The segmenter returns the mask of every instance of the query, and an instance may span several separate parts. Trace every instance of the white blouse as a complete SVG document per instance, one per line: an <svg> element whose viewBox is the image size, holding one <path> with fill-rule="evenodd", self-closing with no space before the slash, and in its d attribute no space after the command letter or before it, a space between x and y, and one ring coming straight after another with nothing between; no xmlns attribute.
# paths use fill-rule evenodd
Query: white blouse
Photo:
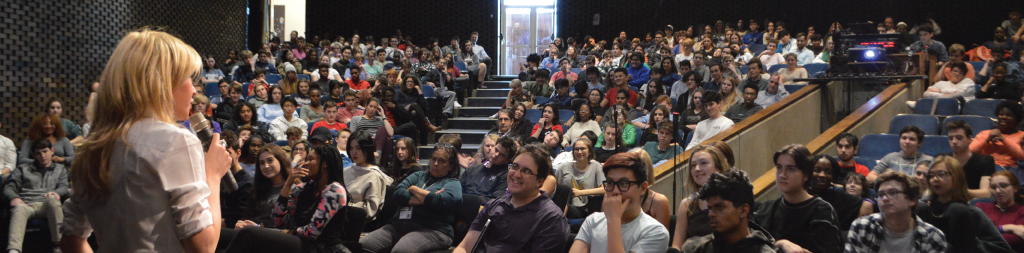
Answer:
<svg viewBox="0 0 1024 253"><path fill-rule="evenodd" d="M63 234L86 238L95 230L100 235L96 237L100 246L98 252L153 252L158 251L185 252L181 240L191 237L214 223L207 198L212 194L207 186L203 149L199 140L194 134L178 125L159 121L151 118L138 121L129 130L125 138L127 144L119 141L114 144L109 163L111 193L100 201L92 201L74 193L64 205L64 219L60 230Z"/></svg>

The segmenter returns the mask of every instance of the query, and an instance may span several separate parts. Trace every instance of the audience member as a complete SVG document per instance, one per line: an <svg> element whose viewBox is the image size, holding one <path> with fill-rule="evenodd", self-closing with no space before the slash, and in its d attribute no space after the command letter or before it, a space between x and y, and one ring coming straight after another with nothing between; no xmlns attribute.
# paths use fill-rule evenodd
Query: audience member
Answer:
<svg viewBox="0 0 1024 253"><path fill-rule="evenodd" d="M765 69L770 69L773 65L785 63L786 61L781 54L777 53L776 52L778 41L773 40L769 39L766 44L766 50L762 51L756 58L763 64Z"/></svg>
<svg viewBox="0 0 1024 253"><path fill-rule="evenodd" d="M842 247L842 242L836 213L830 204L824 200L808 193L812 182L814 162L811 157L811 153L803 146L799 144L792 144L784 147L775 153L773 159L776 165L776 186L783 196L779 198L760 205L756 214L756 223L760 225L776 239L775 246L783 252L840 252Z"/></svg>
<svg viewBox="0 0 1024 253"><path fill-rule="evenodd" d="M625 134L619 134L623 128L623 124L609 124L604 127L603 134L599 135L597 143L596 142L594 150L595 156L595 160L600 163L604 163L610 157L615 154L624 152L628 150L627 145L624 144L623 135Z"/></svg>
<svg viewBox="0 0 1024 253"><path fill-rule="evenodd" d="M284 98L283 91L279 86L271 86L269 93L271 98L263 105L258 108L257 113L260 122L269 123L276 119L284 114L283 109L281 106L281 103ZM293 117L299 118L297 112L293 113Z"/></svg>
<svg viewBox="0 0 1024 253"><path fill-rule="evenodd" d="M753 84L757 86L759 91L767 90L768 86L768 80L763 78L761 74L765 72L763 66L759 60L750 60L746 65L748 69L745 80L744 78L740 84L742 88L750 84Z"/></svg>
<svg viewBox="0 0 1024 253"><path fill-rule="evenodd" d="M838 164L838 171L834 173L837 179L843 181L836 181L839 183L845 184L849 174L860 174L866 177L870 173L869 169L865 166L857 163L854 159L858 152L859 148L859 140L857 136L849 133L841 133L836 137L835 142Z"/></svg>
<svg viewBox="0 0 1024 253"><path fill-rule="evenodd" d="M569 252L607 252L621 248L627 252L665 252L670 239L668 231L657 220L642 212L640 197L642 193L647 193L648 183L647 172L642 162L636 153L628 152L612 156L604 166L603 171L608 180L603 182L605 195L602 212L594 213L585 220Z"/></svg>
<svg viewBox="0 0 1024 253"><path fill-rule="evenodd" d="M257 226L268 227L273 226L273 220L272 215L274 206L278 198L287 178L290 174L291 168L290 160L284 150L278 146L273 144L269 144L259 149L258 159L256 165L259 169L259 173L256 177L250 176L252 180L251 196L247 196L248 201L241 219L234 224L234 229L241 229L248 226ZM240 150L245 152L245 148Z"/></svg>
<svg viewBox="0 0 1024 253"><path fill-rule="evenodd" d="M266 85L262 85L258 84L256 85L252 85L254 90L253 95L246 101L254 106L254 108L259 108L265 103L267 103L268 97L268 93L269 87ZM252 111L255 112L255 110Z"/></svg>
<svg viewBox="0 0 1024 253"><path fill-rule="evenodd" d="M561 164L555 167L554 176L558 179L558 184L562 185L571 186L574 197L566 208L566 217L576 219L583 218L597 210L587 210L589 196L605 194L604 189L600 187L601 183L605 181L605 175L600 171L602 164L596 161L592 143L587 139L579 139L573 143L573 149L572 151L574 162Z"/></svg>
<svg viewBox="0 0 1024 253"><path fill-rule="evenodd" d="M350 123L353 117L358 116L363 116L364 110L359 108L359 100L356 95L355 91L350 90L346 90L344 94L344 106L338 110L338 121L346 124Z"/></svg>
<svg viewBox="0 0 1024 253"><path fill-rule="evenodd" d="M716 92L707 92L703 97L701 101L709 117L704 120L699 122L694 130L693 138L687 146L686 150L696 146L732 126L734 122L726 117L724 117L720 109L722 101L722 96Z"/></svg>
<svg viewBox="0 0 1024 253"><path fill-rule="evenodd" d="M711 234L713 231L709 214L710 210L707 201L699 199L697 193L708 181L712 174L725 173L732 168L722 151L710 145L700 145L695 147L691 153L691 162L687 165L685 189L687 194L678 207L676 213L680 216L677 220L671 247L678 249L682 248L685 242L691 238L700 237Z"/></svg>
<svg viewBox="0 0 1024 253"><path fill-rule="evenodd" d="M468 167L461 177L460 182L461 182L464 196L471 195L482 197L487 200L498 199L505 195L508 184L507 178L509 173L509 168L510 158L517 156L515 142L510 138L501 136L493 146L494 151L489 154L486 162Z"/></svg>
<svg viewBox="0 0 1024 253"><path fill-rule="evenodd" d="M657 142L648 142L644 145L643 150L650 154L653 163L658 164L664 161L671 159L685 151L680 146L673 142L675 138L675 132L670 121L668 119L659 121L656 128L657 130Z"/></svg>
<svg viewBox="0 0 1024 253"><path fill-rule="evenodd" d="M204 112L207 112L210 105L207 97L199 94L195 94L191 103L190 115L198 114L203 115L204 118L211 123L210 129L214 133L221 133L222 129L221 124L214 120L210 116L205 114ZM191 119L190 119L183 122L182 125L185 127L191 127Z"/></svg>
<svg viewBox="0 0 1024 253"><path fill-rule="evenodd" d="M1010 252L1011 248L1001 236L997 228L981 210L967 205L970 198L968 191L964 173L960 164L955 158L948 156L938 156L929 168L925 177L929 182L928 186L930 195L924 205L916 205L915 214L922 220L936 227L945 234L948 247L950 252Z"/></svg>
<svg viewBox="0 0 1024 253"><path fill-rule="evenodd" d="M365 110L361 116L353 116L349 124L354 134L358 132L364 132L373 137L377 134L377 130L381 128L385 129L389 135L393 135L394 130L385 117L383 112L383 108L379 106L380 102L374 97L367 105Z"/></svg>
<svg viewBox="0 0 1024 253"><path fill-rule="evenodd" d="M767 80L767 86L759 92L757 98L755 102L763 108L766 108L778 102L787 97L790 93L784 89L780 89L781 81L783 77L780 74L776 73L770 76Z"/></svg>
<svg viewBox="0 0 1024 253"><path fill-rule="evenodd" d="M800 84L806 84L806 81L795 81L795 79L803 79L808 78L808 74L806 69L798 65L798 58L797 54L793 53L788 53L784 55L786 67L781 69L777 72L783 79L783 85Z"/></svg>
<svg viewBox="0 0 1024 253"><path fill-rule="evenodd" d="M748 86L743 87L742 101L737 103L728 110L725 114L725 116L736 123L738 123L750 116L764 109L759 105L755 103L758 94L758 90L757 86L753 84L749 84Z"/></svg>
<svg viewBox="0 0 1024 253"><path fill-rule="evenodd" d="M704 92L703 88L698 88L690 93L690 98L692 101L686 108L683 114L682 122L685 128L681 128L687 134L695 130L696 126L700 122L709 118L710 116L708 115L702 102Z"/></svg>
<svg viewBox="0 0 1024 253"><path fill-rule="evenodd" d="M338 131L342 129L346 129L347 125L338 121L337 120L338 105L332 102L328 102L323 105L323 112L324 120L318 121L311 127L314 129L324 127L331 130Z"/></svg>
<svg viewBox="0 0 1024 253"><path fill-rule="evenodd" d="M984 198L990 196L989 181L992 175L995 171L995 164L993 156L971 152L969 147L973 133L971 127L965 122L961 120L956 120L946 124L946 134L949 138L949 144L953 152L949 155L962 164L965 175L966 182L971 196L977 198Z"/></svg>
<svg viewBox="0 0 1024 253"><path fill-rule="evenodd" d="M974 79L975 83L981 84L986 83L994 74L994 69L997 64L1005 63L1007 70L1005 78L1011 83L1018 84L1024 82L1024 70L1022 70L1021 63L1015 62L1011 59L1007 59L1010 53L1007 49L1001 46L994 46L991 51L992 58L988 59L983 67L977 74Z"/></svg>
<svg viewBox="0 0 1024 253"><path fill-rule="evenodd" d="M938 33L934 27L930 25L922 25L915 30L919 37L919 41L912 43L909 48L909 51L914 53L923 52L937 57L937 60L940 66L950 61L950 57L944 44L941 42L933 40L933 36Z"/></svg>
<svg viewBox="0 0 1024 253"><path fill-rule="evenodd" d="M1024 153L1020 145L1024 132L1017 128L1020 121L1024 116L1024 107L1015 102L1009 101L1002 101L997 107L995 112L997 116L997 123L994 129L980 131L974 138L970 144L970 151L982 154L991 155L995 160L995 164L1005 168L1017 167L1017 160L1024 160Z"/></svg>
<svg viewBox="0 0 1024 253"><path fill-rule="evenodd" d="M231 166L228 173L232 173L237 188L233 191L227 189L222 181L222 191L219 193L221 196L222 218L225 219L223 225L228 228L234 228L244 217L244 213L247 208L253 187L254 180L252 175L242 169L241 165L237 162L241 153L240 145L237 137L233 131L228 131L223 134L226 147L232 159Z"/></svg>
<svg viewBox="0 0 1024 253"><path fill-rule="evenodd" d="M550 71L547 69L539 69L534 76L534 81L526 81L522 83L523 88L526 92L527 97L549 97L553 94L554 90L553 84L550 79Z"/></svg>
<svg viewBox="0 0 1024 253"><path fill-rule="evenodd" d="M671 100L666 96L662 96L657 106L653 108L650 113L642 117L635 119L631 123L635 128L642 131L642 132L637 141L638 146L650 142L654 142L658 141L659 130L663 121L668 121L671 128L671 123L674 118L671 112Z"/></svg>
<svg viewBox="0 0 1024 253"><path fill-rule="evenodd" d="M61 234L58 228L63 219L62 205L60 200L69 196L69 176L67 168L62 164L53 162L54 152L50 141L46 139L39 139L32 142L27 149L32 155L33 162L19 165L5 182L3 194L6 199L10 199L11 211L10 215L8 251L21 252L27 223L30 218L37 217L43 217L47 220L52 242L57 243L61 241ZM56 118L58 114L51 114L52 118Z"/></svg>
<svg viewBox="0 0 1024 253"><path fill-rule="evenodd" d="M637 105L638 95L629 85L631 85L631 78L634 78L628 72L627 68L620 68L615 68L613 75L616 86L608 90L608 92L605 98L601 103L602 106L607 106L619 104L618 95L619 91L621 90L628 93L627 108L633 108Z"/></svg>
<svg viewBox="0 0 1024 253"><path fill-rule="evenodd" d="M85 140L84 139L81 128L71 120L61 117L63 109L62 102L58 99L55 98L50 100L47 104L47 112L51 114L57 115L60 120L61 127L63 128L67 138L74 144L77 144Z"/></svg>
<svg viewBox="0 0 1024 253"><path fill-rule="evenodd" d="M455 211L462 201L462 189L458 180L460 172L458 160L458 149L449 144L439 141L431 157L430 170L413 173L398 185L394 195L390 196L399 205L399 210L392 219L392 223L374 231L361 238L359 242L367 252L427 252L449 248L452 242L454 232L451 225L454 219Z"/></svg>
<svg viewBox="0 0 1024 253"><path fill-rule="evenodd" d="M979 202L974 205L981 209L986 215L998 228L1003 238L1012 248L1016 253L1024 249L1024 241L1020 235L1024 235L1024 209L1020 205L1024 200L1021 189L1016 176L1011 171L997 171L993 175L988 188L991 192L994 202Z"/></svg>
<svg viewBox="0 0 1024 253"><path fill-rule="evenodd" d="M872 170L867 176L868 182L875 182L878 176L886 171L893 170L901 172L909 175L913 173L918 163L922 161L932 161L932 157L923 153L919 152L919 148L923 145L924 132L919 128L913 125L909 125L902 128L899 133L899 144L901 151L889 153L880 159Z"/></svg>
<svg viewBox="0 0 1024 253"><path fill-rule="evenodd" d="M975 94L977 98L990 98L1014 101L1020 101L1022 90L1021 85L1009 82L1007 78L1007 72L1008 70L1007 63L995 64L992 68L992 77L987 80Z"/></svg>
<svg viewBox="0 0 1024 253"><path fill-rule="evenodd" d="M965 74L968 70L967 65L963 61L948 63L949 67L949 79L945 81L938 81L927 89L924 94L924 98L962 98L967 100L971 100L975 98L975 84L973 80L969 78L965 78Z"/></svg>
<svg viewBox="0 0 1024 253"><path fill-rule="evenodd" d="M34 159L32 147L34 142L45 139L51 143L51 149L52 153L51 158L52 162L67 166L71 165L76 155L75 147L71 143L64 132L64 128L58 125L60 121L59 116L55 114L46 113L38 116L33 120L27 131L28 138L23 141L18 156L18 166L36 164L36 157Z"/></svg>
<svg viewBox="0 0 1024 253"><path fill-rule="evenodd" d="M881 212L862 217L854 221L846 238L845 252L946 252L948 247L944 233L914 214L913 210L919 203L921 196L921 190L918 182L906 174L894 171L890 171L882 174L879 178L878 183L879 187L878 200L881 205Z"/></svg>
<svg viewBox="0 0 1024 253"><path fill-rule="evenodd" d="M648 188L648 192L644 193L641 199L641 207L644 213L652 217L660 223L666 228L670 227L671 215L670 204L668 198L663 194L657 192L652 189ZM648 173L648 180L649 182L653 181L655 176L653 164L648 153L642 149L635 149L628 152L635 153L643 163Z"/></svg>
<svg viewBox="0 0 1024 253"><path fill-rule="evenodd" d="M222 100L216 107L213 111L213 117L218 120L226 121L231 120L234 113L239 102L243 102L241 99L242 86L239 84L230 84L227 90L229 92L222 95Z"/></svg>
<svg viewBox="0 0 1024 253"><path fill-rule="evenodd" d="M570 84L569 80L563 78L554 81L555 88L555 92L551 94L550 99L548 103L553 103L557 104L561 108L569 108L571 104L570 103L574 96L575 95L570 93Z"/></svg>
<svg viewBox="0 0 1024 253"><path fill-rule="evenodd" d="M344 168L345 179L351 196L349 199L349 205L363 209L367 212L367 220L372 220L383 205L386 195L385 188L393 183L393 179L384 173L376 164L377 158L375 154L376 148L374 142L366 132L358 132L350 136L347 141L347 153L354 165Z"/></svg>
<svg viewBox="0 0 1024 253"><path fill-rule="evenodd" d="M644 55L641 53L637 53L635 52L630 55L630 60L629 64L625 67L627 71L629 79L628 80L628 85L635 89L639 89L642 85L647 84L650 78L650 68L644 64Z"/></svg>
<svg viewBox="0 0 1024 253"><path fill-rule="evenodd" d="M687 71L682 75L682 79L673 85L671 89L670 98L675 98L677 101L674 107L678 112L689 108L692 104L694 93L698 88L699 90L698 84L702 77L697 72Z"/></svg>
<svg viewBox="0 0 1024 253"><path fill-rule="evenodd" d="M873 206L872 202L865 202L862 198L853 195L847 194L841 190L842 184L837 184L836 174L839 170L838 162L832 156L824 155L818 155L813 158L814 166L811 193L816 196L829 203L836 212L838 223L841 233L850 230L851 223L857 218L871 213L871 211L861 212L861 210L872 210Z"/></svg>
<svg viewBox="0 0 1024 253"><path fill-rule="evenodd" d="M963 63L963 57L966 50L962 44L952 44L949 48L950 61L942 65L931 78L932 82L937 82L947 80L952 80L951 71L954 63ZM974 80L975 76L976 71L972 64L965 64L966 70L961 72L962 78Z"/></svg>
<svg viewBox="0 0 1024 253"><path fill-rule="evenodd" d="M614 96L617 103L609 105L609 108L617 108L621 107L622 111L617 113L624 114L624 117L630 121L632 121L639 118L641 112L635 109L636 108L629 105L627 97L631 95L630 90L626 89L615 90ZM612 109L606 110L602 120L603 120L602 124L607 124L618 121L618 120L614 114L619 109Z"/></svg>
<svg viewBox="0 0 1024 253"><path fill-rule="evenodd" d="M301 139L305 140L308 136L307 127L308 129L308 124L304 121L295 115L295 108L297 107L297 103L292 97L287 97L282 100L280 105L282 109L283 115L275 119L269 123L268 131L276 140L283 140L287 139L285 132L288 128L293 127L301 128Z"/></svg>
<svg viewBox="0 0 1024 253"><path fill-rule="evenodd" d="M682 252L692 253L717 252L756 252L767 253L774 252L774 238L768 233L754 223L748 221L752 217L754 204L753 187L744 171L737 170L712 174L705 185L701 187L698 197L714 210L707 215L716 222L712 233L686 242L682 247Z"/></svg>
<svg viewBox="0 0 1024 253"><path fill-rule="evenodd" d="M535 126L533 128L531 133L531 137L539 139L545 137L550 131L557 130L561 133L565 132L562 128L562 123L559 119L558 107L552 104L545 104L542 108L542 115ZM561 140L560 139L558 145L561 145Z"/></svg>

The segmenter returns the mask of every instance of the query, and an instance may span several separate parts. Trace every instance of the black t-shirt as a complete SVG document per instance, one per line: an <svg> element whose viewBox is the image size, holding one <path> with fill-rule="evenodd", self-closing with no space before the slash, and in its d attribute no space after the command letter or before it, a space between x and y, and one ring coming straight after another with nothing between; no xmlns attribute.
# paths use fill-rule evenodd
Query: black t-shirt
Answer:
<svg viewBox="0 0 1024 253"><path fill-rule="evenodd" d="M761 204L754 215L757 223L761 226L777 240L786 239L812 252L835 253L842 252L842 245L836 212L828 202L818 197L814 197L801 203L790 203L781 198Z"/></svg>
<svg viewBox="0 0 1024 253"><path fill-rule="evenodd" d="M984 176L991 176L995 171L995 167L994 158L989 155L976 153L972 152L972 154L968 161L962 166L969 189L980 189L980 179ZM946 155L953 155L951 154L943 154Z"/></svg>
<svg viewBox="0 0 1024 253"><path fill-rule="evenodd" d="M620 147L610 150L608 150L602 147L598 147L594 148L595 158L595 160L601 163L604 163L611 156L618 153L626 152L629 150L624 146L618 146Z"/></svg>

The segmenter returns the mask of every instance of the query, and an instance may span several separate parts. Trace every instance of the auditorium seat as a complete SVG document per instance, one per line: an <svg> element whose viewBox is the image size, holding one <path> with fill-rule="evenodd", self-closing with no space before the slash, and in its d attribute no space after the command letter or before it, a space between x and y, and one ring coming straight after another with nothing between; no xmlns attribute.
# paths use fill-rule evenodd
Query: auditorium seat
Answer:
<svg viewBox="0 0 1024 253"><path fill-rule="evenodd" d="M905 114L901 114L894 117L890 122L888 133L898 135L902 128L908 125L913 125L919 128L927 135L935 135L940 133L939 121L938 117L931 115Z"/></svg>
<svg viewBox="0 0 1024 253"><path fill-rule="evenodd" d="M966 122L970 127L973 133L976 134L981 131L991 129L996 125L992 118L987 117L983 116L969 115L953 115L945 118L942 124L942 130L941 135L947 135L947 124L956 120L962 120Z"/></svg>
<svg viewBox="0 0 1024 253"><path fill-rule="evenodd" d="M425 85L423 85L421 86L422 94L425 98L434 98L436 97L435 92L435 90L433 86Z"/></svg>
<svg viewBox="0 0 1024 253"><path fill-rule="evenodd" d="M751 53L751 55L757 56L758 55L763 51L766 50L766 45L764 44L752 44L754 45L749 45L748 48Z"/></svg>
<svg viewBox="0 0 1024 253"><path fill-rule="evenodd" d="M483 206L488 201L483 196L464 194L463 196L462 203L458 205L454 215L454 222L452 225L454 232L454 236L452 246L456 246L459 245L468 232L472 223L473 222Z"/></svg>
<svg viewBox="0 0 1024 253"><path fill-rule="evenodd" d="M300 74L299 73L298 78L301 79L311 80L311 77L308 75L304 74Z"/></svg>
<svg viewBox="0 0 1024 253"><path fill-rule="evenodd" d="M783 63L784 64L776 64L769 67L767 73L771 74L772 73L776 73L780 70L787 67L787 65Z"/></svg>
<svg viewBox="0 0 1024 253"><path fill-rule="evenodd" d="M740 71L742 75L746 75L748 71L748 67L747 65L743 65L739 68L739 72Z"/></svg>
<svg viewBox="0 0 1024 253"><path fill-rule="evenodd" d="M313 128L313 127L316 122L311 122L307 123L308 127L307 128L307 133L312 134Z"/></svg>
<svg viewBox="0 0 1024 253"><path fill-rule="evenodd" d="M948 153L952 153L951 147L949 144L949 140L947 136L943 135L926 135L919 150L920 152L933 157L939 154Z"/></svg>
<svg viewBox="0 0 1024 253"><path fill-rule="evenodd" d="M582 71L582 69L580 68L574 68L570 69L571 72L576 74L579 75Z"/></svg>
<svg viewBox="0 0 1024 253"><path fill-rule="evenodd" d="M899 142L899 136L895 134L868 134L861 138L859 146L858 155L863 157L867 157L875 159L879 159L889 153L900 151Z"/></svg>
<svg viewBox="0 0 1024 253"><path fill-rule="evenodd" d="M575 112L571 110L558 110L559 114L559 119L563 122L564 122L573 117ZM568 130L567 128L563 130Z"/></svg>
<svg viewBox="0 0 1024 253"><path fill-rule="evenodd" d="M265 78L268 84L278 84L278 83L282 78L282 76L277 74L267 74Z"/></svg>
<svg viewBox="0 0 1024 253"><path fill-rule="evenodd" d="M209 83L206 83L204 92L207 97L212 98L221 96L221 94L219 90L219 87L217 82L213 82Z"/></svg>
<svg viewBox="0 0 1024 253"><path fill-rule="evenodd" d="M985 62L983 61L966 61L965 63L971 64L975 72L976 73L980 73L980 72L983 68L985 64Z"/></svg>
<svg viewBox="0 0 1024 253"><path fill-rule="evenodd" d="M964 107L963 115L973 115L984 116L992 118L997 118L995 110L999 103L1000 103L1004 100L998 99L975 99L967 102Z"/></svg>
<svg viewBox="0 0 1024 253"><path fill-rule="evenodd" d="M454 66L458 69L463 73L466 74L468 70L468 69L465 63L464 62L456 61L455 63L454 61Z"/></svg>
<svg viewBox="0 0 1024 253"><path fill-rule="evenodd" d="M541 118L542 114L541 110L537 109L528 109L524 115L525 119L530 121L532 124L536 124L540 118Z"/></svg>
<svg viewBox="0 0 1024 253"><path fill-rule="evenodd" d="M806 69L809 78L814 78L818 76L828 70L830 64L826 63L809 63L802 66Z"/></svg>
<svg viewBox="0 0 1024 253"><path fill-rule="evenodd" d="M249 94L249 88L251 85L252 84L248 82L242 84L242 96L241 96L243 100L247 99L250 95Z"/></svg>
<svg viewBox="0 0 1024 253"><path fill-rule="evenodd" d="M957 99L953 98L937 98L938 104L936 107L934 115L944 116L953 115L959 115L959 103ZM930 115L933 104L937 99L931 98L923 98L916 101L916 105L914 107L914 114L919 114Z"/></svg>
<svg viewBox="0 0 1024 253"><path fill-rule="evenodd" d="M788 84L790 85L785 85L783 86L786 91L790 94L792 94L801 89L807 86L804 84Z"/></svg>
<svg viewBox="0 0 1024 253"><path fill-rule="evenodd" d="M535 104L538 105L543 105L547 103L550 99L549 97L536 97L535 100Z"/></svg>

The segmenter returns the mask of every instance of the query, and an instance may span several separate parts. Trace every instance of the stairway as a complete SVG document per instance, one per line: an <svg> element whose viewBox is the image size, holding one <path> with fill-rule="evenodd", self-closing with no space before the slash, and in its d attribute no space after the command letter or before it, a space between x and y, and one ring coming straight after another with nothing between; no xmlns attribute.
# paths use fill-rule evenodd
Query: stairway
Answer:
<svg viewBox="0 0 1024 253"><path fill-rule="evenodd" d="M430 144L418 146L419 163L425 166L429 165L429 159L433 152L436 140L445 134L459 134L463 142L462 153L469 154L477 153L487 132L495 126L495 120L488 118L500 110L510 90L509 85L511 80L517 78L516 76L492 76L484 84L488 89L477 89L467 96L466 101L460 101L464 106L456 109L454 117L448 120L447 129L436 132L430 140Z"/></svg>

